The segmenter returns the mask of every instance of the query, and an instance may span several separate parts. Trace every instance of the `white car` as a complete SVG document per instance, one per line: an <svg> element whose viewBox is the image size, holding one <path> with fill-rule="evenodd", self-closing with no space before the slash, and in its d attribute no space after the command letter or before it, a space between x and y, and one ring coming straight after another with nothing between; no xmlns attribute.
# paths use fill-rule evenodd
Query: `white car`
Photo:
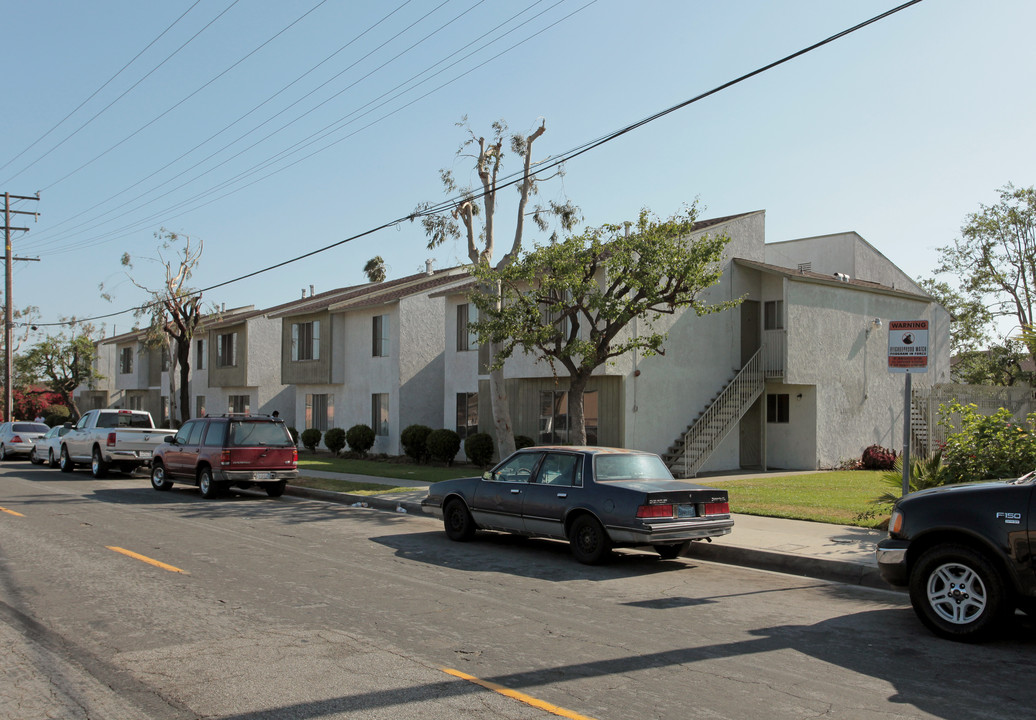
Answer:
<svg viewBox="0 0 1036 720"><path fill-rule="evenodd" d="M34 441L47 433L51 428L43 423L18 421L0 423L0 461L10 459L18 455L29 456L34 446Z"/></svg>
<svg viewBox="0 0 1036 720"><path fill-rule="evenodd" d="M51 467L58 467L60 454L60 438L72 429L70 425L60 425L49 429L47 433L33 442L33 447L29 455L29 460L35 464L47 464Z"/></svg>

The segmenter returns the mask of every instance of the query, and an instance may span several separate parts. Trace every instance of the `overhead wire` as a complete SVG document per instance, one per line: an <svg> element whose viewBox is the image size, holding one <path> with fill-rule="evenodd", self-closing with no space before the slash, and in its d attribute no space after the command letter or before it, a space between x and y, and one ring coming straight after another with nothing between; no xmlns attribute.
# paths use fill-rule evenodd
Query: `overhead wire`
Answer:
<svg viewBox="0 0 1036 720"><path fill-rule="evenodd" d="M909 0L902 4L809 46L715 87L707 91L664 109L556 156L538 165L529 175L535 176L615 140L639 128L784 64L836 41L917 4L923 0ZM316 249L259 269L194 291L191 295L198 295L269 272L317 255L388 228L446 211L465 198L482 198L487 192L476 192L453 197L419 211L415 211ZM106 319L149 307L156 303L151 303L141 306L81 319L82 322ZM494 188L493 192L515 185L526 176L522 172L512 179L506 179ZM39 326L62 326L68 322L35 323Z"/></svg>

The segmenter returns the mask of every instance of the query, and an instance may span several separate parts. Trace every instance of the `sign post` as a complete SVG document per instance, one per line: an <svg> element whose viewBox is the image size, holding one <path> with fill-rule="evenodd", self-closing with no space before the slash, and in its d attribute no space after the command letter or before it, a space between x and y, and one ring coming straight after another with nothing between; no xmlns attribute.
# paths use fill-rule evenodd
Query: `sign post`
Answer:
<svg viewBox="0 0 1036 720"><path fill-rule="evenodd" d="M915 320L911 321L890 321L888 340L888 369L890 373L905 373L904 406L904 441L902 459L902 496L909 494L910 462L910 438L912 375L916 373L926 373L928 369L929 320Z"/></svg>

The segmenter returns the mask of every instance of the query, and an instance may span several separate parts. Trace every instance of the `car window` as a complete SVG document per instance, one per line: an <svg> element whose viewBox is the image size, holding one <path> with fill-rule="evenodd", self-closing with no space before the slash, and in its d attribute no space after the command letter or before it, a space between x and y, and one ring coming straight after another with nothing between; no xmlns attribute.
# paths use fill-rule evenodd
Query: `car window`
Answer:
<svg viewBox="0 0 1036 720"><path fill-rule="evenodd" d="M226 422L213 421L208 423L208 428L204 440L204 446L222 447L225 441L227 426Z"/></svg>
<svg viewBox="0 0 1036 720"><path fill-rule="evenodd" d="M582 482L581 468L582 464L582 456L569 453L547 453L539 468L536 483L563 486L580 486Z"/></svg>
<svg viewBox="0 0 1036 720"><path fill-rule="evenodd" d="M289 446L294 445L283 423L246 421L230 422L229 446Z"/></svg>
<svg viewBox="0 0 1036 720"><path fill-rule="evenodd" d="M504 482L531 482L532 473L544 453L520 453L509 458L492 472L492 479Z"/></svg>
<svg viewBox="0 0 1036 720"><path fill-rule="evenodd" d="M13 423L13 431L16 432L30 433L34 432L41 433L46 433L50 428L46 424L40 423Z"/></svg>
<svg viewBox="0 0 1036 720"><path fill-rule="evenodd" d="M47 439L52 438L59 434L59 431L64 429L63 426L59 426L52 428L45 434L44 438Z"/></svg>
<svg viewBox="0 0 1036 720"><path fill-rule="evenodd" d="M196 427L198 423L194 421L189 421L183 425L175 435L176 444L185 445L189 444L189 441L192 430Z"/></svg>
<svg viewBox="0 0 1036 720"><path fill-rule="evenodd" d="M672 479L672 475L661 459L657 455L645 454L600 454L595 457L596 480L633 479Z"/></svg>
<svg viewBox="0 0 1036 720"><path fill-rule="evenodd" d="M205 423L199 421L194 423L187 443L193 446L200 444L205 427Z"/></svg>

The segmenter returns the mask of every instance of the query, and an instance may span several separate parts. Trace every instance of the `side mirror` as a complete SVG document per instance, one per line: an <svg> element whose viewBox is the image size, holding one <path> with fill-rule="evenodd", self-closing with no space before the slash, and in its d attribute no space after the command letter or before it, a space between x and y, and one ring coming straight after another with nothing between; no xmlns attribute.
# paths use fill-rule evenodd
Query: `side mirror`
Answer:
<svg viewBox="0 0 1036 720"><path fill-rule="evenodd" d="M493 480L493 473L490 471L485 471L482 475L482 479L488 481Z"/></svg>
<svg viewBox="0 0 1036 720"><path fill-rule="evenodd" d="M71 429L73 426L71 422L65 422L63 425L63 427L67 429Z"/></svg>
<svg viewBox="0 0 1036 720"><path fill-rule="evenodd" d="M176 444L176 439L174 435L168 435L163 438L163 442L170 444Z"/></svg>

